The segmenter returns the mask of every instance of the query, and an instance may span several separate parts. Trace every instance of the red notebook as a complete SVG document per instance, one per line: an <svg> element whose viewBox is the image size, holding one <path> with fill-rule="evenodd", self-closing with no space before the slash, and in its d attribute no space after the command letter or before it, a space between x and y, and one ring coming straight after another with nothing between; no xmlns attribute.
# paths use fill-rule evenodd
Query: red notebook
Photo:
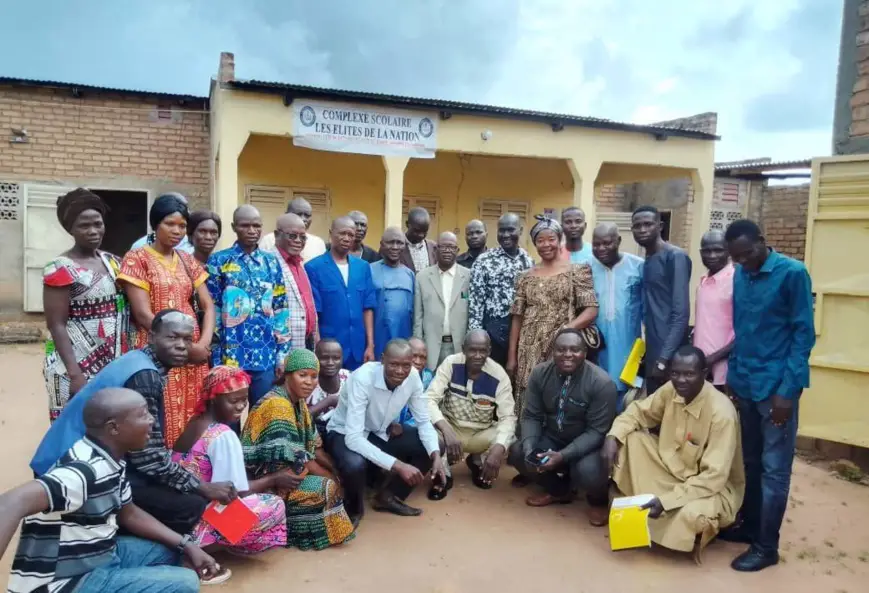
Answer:
<svg viewBox="0 0 869 593"><path fill-rule="evenodd" d="M257 521L257 515L248 508L240 498L236 498L228 506L213 502L208 505L203 515L203 519L213 527L231 544L235 545L254 527Z"/></svg>

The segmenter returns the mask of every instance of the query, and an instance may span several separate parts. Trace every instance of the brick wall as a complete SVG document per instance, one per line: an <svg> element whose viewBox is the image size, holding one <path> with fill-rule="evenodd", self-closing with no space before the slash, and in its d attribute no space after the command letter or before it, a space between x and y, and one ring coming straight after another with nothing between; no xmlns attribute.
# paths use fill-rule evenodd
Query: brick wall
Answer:
<svg viewBox="0 0 869 593"><path fill-rule="evenodd" d="M629 206L626 202L626 186L622 185L605 185L599 187L595 202L596 208L602 212L623 212L628 210Z"/></svg>
<svg viewBox="0 0 869 593"><path fill-rule="evenodd" d="M854 138L869 137L869 0L865 0L860 3L858 15L856 61L857 73L850 100L851 114L850 137Z"/></svg>
<svg viewBox="0 0 869 593"><path fill-rule="evenodd" d="M23 318L24 255L23 194L19 187L27 183L90 187L94 189L148 191L152 199L166 191L178 191L189 197L192 210L210 207L209 131L206 99L168 97L82 88L76 97L70 88L0 84L0 320ZM16 130L27 130L27 143L10 142ZM136 235L146 227L144 208L135 227ZM14 197L9 197L11 187L17 188Z"/></svg>
<svg viewBox="0 0 869 593"><path fill-rule="evenodd" d="M804 260L809 196L809 184L805 185L764 187L761 193L760 215L757 221L762 228L768 244L784 254L800 260Z"/></svg>
<svg viewBox="0 0 869 593"><path fill-rule="evenodd" d="M86 91L82 97L74 97L69 89L33 87L17 87L2 85L0 89L0 134L8 134L11 128L25 128L30 141L25 144L9 143L5 137L0 144L0 180L93 181L105 179L130 178L152 181L142 189L150 189L156 185L162 191L180 191L189 197L194 208L209 206L209 153L208 116L203 104L171 105L159 99L104 92Z"/></svg>

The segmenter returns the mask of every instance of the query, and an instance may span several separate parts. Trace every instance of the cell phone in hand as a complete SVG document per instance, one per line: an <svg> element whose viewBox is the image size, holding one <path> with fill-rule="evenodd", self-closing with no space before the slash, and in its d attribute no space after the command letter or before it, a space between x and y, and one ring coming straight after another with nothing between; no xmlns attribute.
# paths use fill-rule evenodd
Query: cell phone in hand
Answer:
<svg viewBox="0 0 869 593"><path fill-rule="evenodd" d="M544 449L537 448L530 452L526 458L526 462L530 464L530 465L539 466L543 465L548 462L549 458L548 456L539 457L539 455L546 453Z"/></svg>
<svg viewBox="0 0 869 593"><path fill-rule="evenodd" d="M307 455L304 451L297 451L294 457L294 460L291 467L292 471L297 475L301 475L305 468L306 464L308 460Z"/></svg>

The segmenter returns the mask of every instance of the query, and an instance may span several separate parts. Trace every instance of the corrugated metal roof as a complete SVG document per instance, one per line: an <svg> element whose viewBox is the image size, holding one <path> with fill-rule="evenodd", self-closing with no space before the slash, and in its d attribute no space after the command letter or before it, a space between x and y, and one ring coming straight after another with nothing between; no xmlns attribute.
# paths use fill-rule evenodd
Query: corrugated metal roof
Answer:
<svg viewBox="0 0 869 593"><path fill-rule="evenodd" d="M772 170L786 169L811 168L811 159L805 159L782 161L773 161L770 159L759 159L755 161L715 163L715 171L737 171L746 169L767 171Z"/></svg>
<svg viewBox="0 0 869 593"><path fill-rule="evenodd" d="M337 100L344 100L381 105L401 106L434 109L452 114L469 114L541 122L551 125L556 130L568 125L652 134L661 137L674 136L706 140L718 140L718 136L697 130L672 126L644 125L621 122L606 119L511 108L438 99L419 98L386 94L317 87L253 80L244 81L238 80L228 83L231 88L284 95L290 97L299 96Z"/></svg>
<svg viewBox="0 0 869 593"><path fill-rule="evenodd" d="M87 91L108 92L134 96L160 98L175 101L196 102L207 106L209 100L208 97L131 89L125 89L64 82L5 77L0 76L0 84L19 86L44 87L66 89L77 89Z"/></svg>

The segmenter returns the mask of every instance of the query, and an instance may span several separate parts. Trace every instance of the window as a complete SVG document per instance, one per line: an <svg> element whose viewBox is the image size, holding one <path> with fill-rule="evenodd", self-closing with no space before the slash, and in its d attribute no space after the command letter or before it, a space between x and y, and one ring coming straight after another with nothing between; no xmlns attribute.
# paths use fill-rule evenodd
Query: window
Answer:
<svg viewBox="0 0 869 593"><path fill-rule="evenodd" d="M295 198L301 197L305 199L311 204L313 217L309 232L322 238L327 238L331 222L330 213L330 198L329 191L324 189L310 189L281 186L255 185L246 185L245 190L246 202L258 208L263 220L263 234L274 231L277 218L286 212L287 205Z"/></svg>
<svg viewBox="0 0 869 593"><path fill-rule="evenodd" d="M19 209L21 200L20 195L20 185L15 183L0 182L0 221L6 220L11 221L15 221L19 220Z"/></svg>
<svg viewBox="0 0 869 593"><path fill-rule="evenodd" d="M487 243L490 248L497 246L497 224L501 216L507 213L513 213L518 215L523 224L524 228L520 243L526 250L530 245L528 237L529 223L531 219L529 203L520 201L482 200L480 203L480 218L486 225L488 232L488 239Z"/></svg>
<svg viewBox="0 0 869 593"><path fill-rule="evenodd" d="M439 222L439 198L426 196L405 196L402 202L402 224L405 224L410 209L416 207L422 207L429 213L431 220L429 234L429 238L436 238L440 232L438 224Z"/></svg>

